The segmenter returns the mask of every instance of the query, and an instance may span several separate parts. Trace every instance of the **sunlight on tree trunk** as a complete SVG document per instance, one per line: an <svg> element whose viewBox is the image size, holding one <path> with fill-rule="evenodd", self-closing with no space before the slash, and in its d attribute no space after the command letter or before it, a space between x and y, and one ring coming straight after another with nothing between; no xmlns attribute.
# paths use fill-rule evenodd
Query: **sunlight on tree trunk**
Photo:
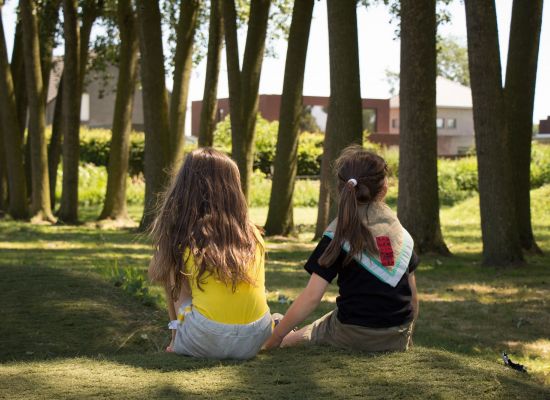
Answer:
<svg viewBox="0 0 550 400"><path fill-rule="evenodd" d="M478 171L481 223L483 247L483 264L499 266L522 263L523 259L514 208L508 136L506 131L505 108L501 76L501 69L495 5L493 0L465 0L468 41L469 65L472 91L473 111Z"/></svg>
<svg viewBox="0 0 550 400"><path fill-rule="evenodd" d="M332 164L339 155L342 149L352 144L362 144L362 103L360 89L356 5L356 0L327 0L330 67L330 88L331 92L323 150L323 157L321 167L321 184L319 198L319 206L315 234L315 238L319 238L327 226L330 219L335 217L338 198L336 191L336 180L332 173Z"/></svg>
<svg viewBox="0 0 550 400"><path fill-rule="evenodd" d="M198 147L209 147L213 146L213 136L216 125L217 99L217 94L220 66L222 47L223 49L223 38L224 34L222 13L221 8L221 0L211 0L209 31L208 48L205 81L200 120L200 129L198 139Z"/></svg>
<svg viewBox="0 0 550 400"><path fill-rule="evenodd" d="M309 36L314 4L314 0L303 0L295 2L289 36L282 96L281 101L279 126L275 157L273 164L274 169L268 214L265 226L266 234L271 235L289 235L294 228L292 200L297 170L297 151L299 136L299 119L302 109L302 97L305 67Z"/></svg>
<svg viewBox="0 0 550 400"><path fill-rule="evenodd" d="M542 16L543 0L534 0L527 5L522 1L514 0L512 12L505 86L506 115L507 119L511 161L514 198L514 207L517 219L521 246L524 250L540 254L542 253L535 240L531 223L530 184L530 174L532 131L533 112Z"/></svg>
<svg viewBox="0 0 550 400"><path fill-rule="evenodd" d="M128 174L130 135L132 124L133 101L137 78L138 47L136 19L131 4L131 0L119 0L117 6L117 16L121 40L120 47L120 57L115 106L113 117L112 139L109 157L107 189L103 209L98 219L128 220L126 204L126 190Z"/></svg>
<svg viewBox="0 0 550 400"><path fill-rule="evenodd" d="M416 249L421 253L433 252L448 255L449 251L444 242L440 225L437 168L436 85L436 0L431 0L419 2L415 0L401 0L401 53L399 106L400 114L399 158L399 173L398 218L414 239Z"/></svg>
<svg viewBox="0 0 550 400"><path fill-rule="evenodd" d="M51 212L47 160L47 148L45 136L45 109L42 76L40 64L39 43L36 15L31 0L20 0L20 11L24 29L25 68L28 100L29 104L29 122L28 129L30 141L32 176L32 195L31 210L32 220L36 222L45 221L54 222L55 220Z"/></svg>

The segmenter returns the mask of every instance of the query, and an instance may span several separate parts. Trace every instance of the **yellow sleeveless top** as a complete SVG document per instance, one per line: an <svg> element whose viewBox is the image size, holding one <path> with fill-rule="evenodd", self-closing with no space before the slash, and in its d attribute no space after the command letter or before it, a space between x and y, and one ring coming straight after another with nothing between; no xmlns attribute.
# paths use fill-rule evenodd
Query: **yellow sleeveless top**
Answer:
<svg viewBox="0 0 550 400"><path fill-rule="evenodd" d="M261 318L269 309L266 298L265 283L265 270L264 266L265 260L264 243L259 233L255 229L255 234L258 241L255 260L249 271L249 275L252 279L254 286L244 282L238 283L234 292L231 284L227 285L218 279L215 274L203 275L201 289L197 287L196 277L198 269L193 257L189 257L189 248L184 255L187 260L185 271L190 284L193 308L212 321L228 324L248 324Z"/></svg>

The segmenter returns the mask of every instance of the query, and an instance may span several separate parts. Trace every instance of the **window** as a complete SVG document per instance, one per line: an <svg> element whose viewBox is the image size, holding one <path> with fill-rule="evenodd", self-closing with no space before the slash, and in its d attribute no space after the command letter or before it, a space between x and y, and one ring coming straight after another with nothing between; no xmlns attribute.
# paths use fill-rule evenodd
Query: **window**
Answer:
<svg viewBox="0 0 550 400"><path fill-rule="evenodd" d="M362 112L362 122L363 120L362 126L363 130L365 130L371 133L377 132L376 131L376 110L374 109L363 109Z"/></svg>
<svg viewBox="0 0 550 400"><path fill-rule="evenodd" d="M90 119L90 97L88 93L83 93L81 99L80 120L82 122L88 122Z"/></svg>
<svg viewBox="0 0 550 400"><path fill-rule="evenodd" d="M445 124L445 120L442 118L438 118L437 117L436 122L437 129L440 129L444 128Z"/></svg>
<svg viewBox="0 0 550 400"><path fill-rule="evenodd" d="M392 119L392 128L397 129L399 128L399 120L397 119Z"/></svg>
<svg viewBox="0 0 550 400"><path fill-rule="evenodd" d="M457 122L456 118L448 118L447 121L446 125L448 129L456 129L457 127Z"/></svg>

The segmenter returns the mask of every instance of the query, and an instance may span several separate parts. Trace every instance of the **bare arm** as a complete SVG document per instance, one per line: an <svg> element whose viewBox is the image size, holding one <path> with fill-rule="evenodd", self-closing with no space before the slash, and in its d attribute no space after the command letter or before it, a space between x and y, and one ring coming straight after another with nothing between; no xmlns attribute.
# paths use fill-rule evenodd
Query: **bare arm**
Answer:
<svg viewBox="0 0 550 400"><path fill-rule="evenodd" d="M324 294L329 283L317 274L313 273L306 287L290 307L281 322L275 328L270 338L264 346L267 349L279 346L284 338L294 327L302 322L308 317L310 313L316 309Z"/></svg>
<svg viewBox="0 0 550 400"><path fill-rule="evenodd" d="M414 272L410 274L409 275L409 285L411 289L412 296L411 300L413 308L414 316L414 320L418 319L419 309L419 302L417 292L416 281Z"/></svg>

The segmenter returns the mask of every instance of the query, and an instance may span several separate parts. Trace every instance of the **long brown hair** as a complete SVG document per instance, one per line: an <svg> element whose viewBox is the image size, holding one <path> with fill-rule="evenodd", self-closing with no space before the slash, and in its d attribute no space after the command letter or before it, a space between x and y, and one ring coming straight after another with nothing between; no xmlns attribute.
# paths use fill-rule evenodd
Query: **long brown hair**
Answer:
<svg viewBox="0 0 550 400"><path fill-rule="evenodd" d="M350 248L344 261L344 265L349 263L354 256L365 250L372 255L378 255L378 249L373 236L368 227L363 224L358 208L359 204L364 204L368 207L370 203L376 200L384 189L388 170L386 162L379 156L357 145L353 145L344 149L335 163L335 169L338 179L338 189L340 196L336 228L333 239L327 247L319 260L320 265L328 267L334 263L340 254L342 245L346 240L349 244Z"/></svg>
<svg viewBox="0 0 550 400"><path fill-rule="evenodd" d="M188 257L193 257L197 264L198 272L196 279L198 288L204 281L203 277L213 274L227 285L231 284L234 291L239 282L253 283L247 271L254 259L258 242L254 232L255 227L249 220L246 200L241 189L239 171L234 161L224 154L211 148L200 148L188 154L165 195L150 232L156 252L156 259L149 269L149 277L153 281L169 284L172 278L175 284L172 288L172 298L177 299L184 277L185 264L184 255L188 249Z"/></svg>

